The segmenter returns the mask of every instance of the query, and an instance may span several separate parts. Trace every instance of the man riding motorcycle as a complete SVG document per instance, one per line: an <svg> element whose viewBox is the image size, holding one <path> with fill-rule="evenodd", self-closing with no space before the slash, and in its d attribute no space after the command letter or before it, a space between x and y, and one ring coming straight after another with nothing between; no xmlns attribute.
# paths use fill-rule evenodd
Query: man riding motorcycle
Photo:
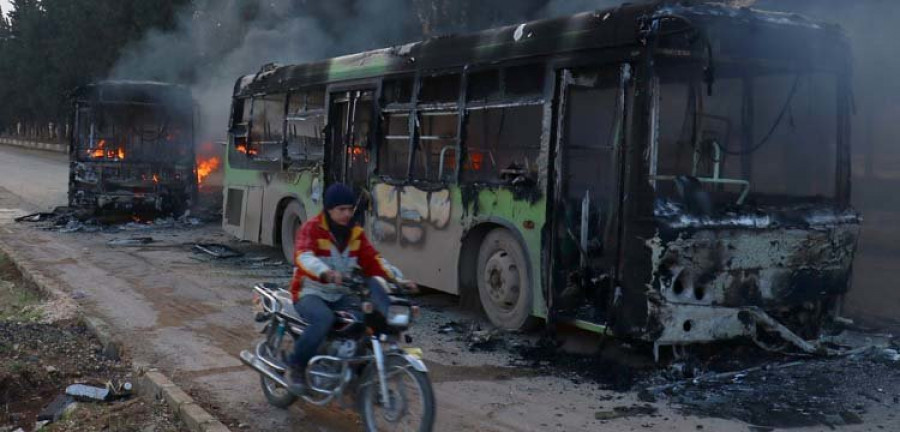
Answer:
<svg viewBox="0 0 900 432"><path fill-rule="evenodd" d="M342 274L346 274L358 267L369 280L367 286L373 304L378 311L386 312L390 304L390 299L380 284L370 279L377 276L399 283L403 277L399 270L388 263L369 242L362 227L352 223L355 210L356 196L348 186L339 183L329 186L324 195L324 209L320 214L306 222L296 235L294 257L295 268L290 290L296 311L309 325L295 342L294 351L288 360L290 368L290 392L300 395L306 393L305 369L308 362L316 353L335 321L334 310L359 311L358 300L349 289L342 285ZM403 282L406 288L413 291L417 289L413 282Z"/></svg>

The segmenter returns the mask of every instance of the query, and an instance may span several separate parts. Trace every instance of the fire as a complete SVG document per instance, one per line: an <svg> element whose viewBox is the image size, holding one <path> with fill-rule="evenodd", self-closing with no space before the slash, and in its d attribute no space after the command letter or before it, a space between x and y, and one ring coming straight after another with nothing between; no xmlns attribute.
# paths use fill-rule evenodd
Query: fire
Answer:
<svg viewBox="0 0 900 432"><path fill-rule="evenodd" d="M153 174L152 178L153 182L158 184L159 183L159 179L157 174Z"/></svg>
<svg viewBox="0 0 900 432"><path fill-rule="evenodd" d="M124 149L120 147L116 149L108 148L106 146L106 139L101 139L97 144L96 148L87 150L87 154L91 157L96 159L98 158L117 159L121 160L125 159L125 153Z"/></svg>
<svg viewBox="0 0 900 432"><path fill-rule="evenodd" d="M250 156L255 156L258 154L258 150L253 148L249 148L246 143L241 143L236 146L236 150L239 152L243 153Z"/></svg>
<svg viewBox="0 0 900 432"><path fill-rule="evenodd" d="M471 169L476 171L481 170L483 162L484 156L481 152L472 152L469 156L469 165Z"/></svg>
<svg viewBox="0 0 900 432"><path fill-rule="evenodd" d="M197 176L198 184L202 183L204 179L219 167L220 163L220 159L217 157L210 157L212 158L204 159L198 161L197 168Z"/></svg>
<svg viewBox="0 0 900 432"><path fill-rule="evenodd" d="M92 150L88 148L88 153L91 157L96 158L101 158L105 156L105 152L104 148L107 141L101 139L98 143L96 148Z"/></svg>

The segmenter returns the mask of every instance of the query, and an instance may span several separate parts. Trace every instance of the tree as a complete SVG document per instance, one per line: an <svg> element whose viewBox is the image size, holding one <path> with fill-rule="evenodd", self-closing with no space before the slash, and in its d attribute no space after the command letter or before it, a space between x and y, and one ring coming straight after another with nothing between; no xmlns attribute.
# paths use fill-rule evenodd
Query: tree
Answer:
<svg viewBox="0 0 900 432"><path fill-rule="evenodd" d="M37 124L63 123L70 110L68 95L76 87L106 77L126 46L142 38L152 30L166 31L175 27L178 12L190 0L13 0L9 18L0 20L0 95L4 102L0 108L0 129L21 122L33 130Z"/></svg>

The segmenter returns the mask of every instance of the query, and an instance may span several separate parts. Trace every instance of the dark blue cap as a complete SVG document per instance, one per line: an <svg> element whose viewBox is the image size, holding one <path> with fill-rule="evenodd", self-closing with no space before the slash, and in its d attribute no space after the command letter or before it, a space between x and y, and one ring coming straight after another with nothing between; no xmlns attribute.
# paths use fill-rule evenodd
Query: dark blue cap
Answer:
<svg viewBox="0 0 900 432"><path fill-rule="evenodd" d="M355 194L351 188L341 183L335 183L327 188L324 195L324 206L327 211L335 207L343 205L355 205L356 201Z"/></svg>

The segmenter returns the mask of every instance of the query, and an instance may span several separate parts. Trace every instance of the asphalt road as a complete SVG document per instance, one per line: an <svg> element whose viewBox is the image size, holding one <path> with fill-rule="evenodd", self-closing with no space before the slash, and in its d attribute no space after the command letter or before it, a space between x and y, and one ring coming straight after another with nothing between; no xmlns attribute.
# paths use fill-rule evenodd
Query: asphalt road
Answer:
<svg viewBox="0 0 900 432"><path fill-rule="evenodd" d="M68 155L59 153L37 150L30 150L7 146L0 146L0 185L33 206L40 210L51 210L57 206L64 206L67 202L68 176Z"/></svg>

